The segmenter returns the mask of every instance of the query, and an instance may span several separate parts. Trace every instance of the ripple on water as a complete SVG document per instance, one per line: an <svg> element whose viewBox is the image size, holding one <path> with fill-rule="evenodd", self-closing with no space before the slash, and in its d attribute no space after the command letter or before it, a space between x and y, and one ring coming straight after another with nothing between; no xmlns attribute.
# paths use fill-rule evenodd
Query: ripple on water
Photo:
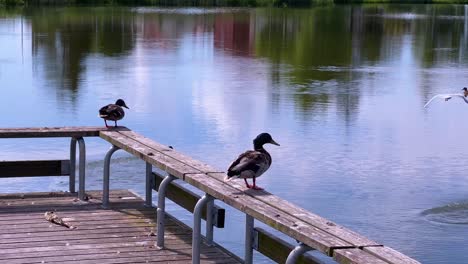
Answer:
<svg viewBox="0 0 468 264"><path fill-rule="evenodd" d="M463 201L465 202L454 203L447 205L442 206L433 208L426 210L421 213L426 219L432 222L448 224L468 224L468 201Z"/></svg>

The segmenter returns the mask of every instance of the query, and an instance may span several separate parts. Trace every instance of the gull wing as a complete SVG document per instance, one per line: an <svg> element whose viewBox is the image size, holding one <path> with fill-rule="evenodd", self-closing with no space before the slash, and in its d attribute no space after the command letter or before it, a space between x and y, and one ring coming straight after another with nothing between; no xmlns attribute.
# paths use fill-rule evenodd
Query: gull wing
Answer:
<svg viewBox="0 0 468 264"><path fill-rule="evenodd" d="M452 98L453 97L460 97L464 99L465 99L463 95L461 94L438 94L431 98L424 106L425 109L431 102L437 98L440 98L446 100L446 101ZM466 103L466 100L465 101Z"/></svg>

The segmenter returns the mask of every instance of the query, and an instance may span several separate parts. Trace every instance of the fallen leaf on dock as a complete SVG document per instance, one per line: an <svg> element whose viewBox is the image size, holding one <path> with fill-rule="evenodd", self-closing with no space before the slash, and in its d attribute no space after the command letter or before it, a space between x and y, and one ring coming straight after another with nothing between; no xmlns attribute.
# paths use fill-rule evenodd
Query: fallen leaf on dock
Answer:
<svg viewBox="0 0 468 264"><path fill-rule="evenodd" d="M45 213L44 216L46 220L52 223L66 227L70 229L75 229L76 227L64 221L61 217L57 216L55 212L49 211Z"/></svg>

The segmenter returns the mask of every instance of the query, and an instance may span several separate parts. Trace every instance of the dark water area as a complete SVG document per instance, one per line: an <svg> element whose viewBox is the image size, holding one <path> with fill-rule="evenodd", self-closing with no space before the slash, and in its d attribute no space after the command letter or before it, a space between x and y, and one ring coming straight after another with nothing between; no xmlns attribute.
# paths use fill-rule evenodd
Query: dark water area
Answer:
<svg viewBox="0 0 468 264"><path fill-rule="evenodd" d="M305 9L96 7L31 8L0 11L0 127L69 126L105 125L96 112L102 106L123 97L130 108L120 123L144 135L224 170L239 153L252 147L252 139L261 132L268 131L281 146L266 146L274 160L270 169L257 183L274 194L402 252L424 263L466 263L468 243L468 180L466 159L468 146L466 140L468 104L458 99L434 101L427 109L422 106L438 93L460 93L461 88L468 85L468 7L461 5L340 5ZM68 139L1 139L0 144L0 160L67 157L69 145ZM144 163L121 152L113 163L111 188L131 188L143 194ZM39 179L1 179L0 192L67 190L67 180L55 178ZM110 144L98 139L87 139L88 161L87 189L102 189L102 160ZM237 253L243 254L243 216L234 210L229 210L226 230L216 231L216 240ZM266 259L256 256L256 263L269 263ZM181 209L171 206L174 213L183 215ZM187 213L183 218L188 224L191 218Z"/></svg>

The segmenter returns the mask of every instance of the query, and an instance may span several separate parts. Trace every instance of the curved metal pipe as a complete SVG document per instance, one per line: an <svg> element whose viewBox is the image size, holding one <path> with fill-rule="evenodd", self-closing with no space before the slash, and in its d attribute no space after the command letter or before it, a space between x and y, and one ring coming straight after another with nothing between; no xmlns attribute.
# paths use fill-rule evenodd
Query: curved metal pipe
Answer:
<svg viewBox="0 0 468 264"><path fill-rule="evenodd" d="M110 161L112 156L114 152L120 149L120 148L114 145L109 149L109 150L106 155L104 161L103 183L103 190L102 207L107 208L109 204L109 188L110 182L109 184L110 178Z"/></svg>
<svg viewBox="0 0 468 264"><path fill-rule="evenodd" d="M193 233L192 236L192 264L200 264L200 253L201 233L201 219L202 211L203 207L210 201L214 198L208 194L205 194L197 203L195 206L194 213Z"/></svg>
<svg viewBox="0 0 468 264"><path fill-rule="evenodd" d="M86 157L86 149L84 139L81 137L77 138L72 138L70 144L70 167L69 186L69 190L72 194L76 192L75 186L76 178L76 144L79 143L79 189L78 196L80 200L84 200L85 192L85 179Z"/></svg>
<svg viewBox="0 0 468 264"><path fill-rule="evenodd" d="M301 243L292 250L288 256L285 263L288 264L295 264L300 256L304 254L304 253L308 251L312 250L314 249L310 247L301 242Z"/></svg>
<svg viewBox="0 0 468 264"><path fill-rule="evenodd" d="M71 138L70 147L70 166L69 185L69 189L70 193L75 193L76 191L75 185L76 179L76 147L77 139L75 138Z"/></svg>
<svg viewBox="0 0 468 264"><path fill-rule="evenodd" d="M208 245L209 246L213 246L213 241L214 229L213 225L214 209L214 199L211 199L211 200L207 202L206 215L206 241Z"/></svg>
<svg viewBox="0 0 468 264"><path fill-rule="evenodd" d="M80 200L84 200L85 198L85 176L86 156L86 152L84 139L81 137L77 139L77 140L79 147L79 189L78 196Z"/></svg>
<svg viewBox="0 0 468 264"><path fill-rule="evenodd" d="M164 246L165 221L165 202L166 192L167 188L172 181L176 179L176 177L172 175L169 174L168 176L163 179L159 187L158 192L158 197L157 218L157 245L159 248L163 248Z"/></svg>

